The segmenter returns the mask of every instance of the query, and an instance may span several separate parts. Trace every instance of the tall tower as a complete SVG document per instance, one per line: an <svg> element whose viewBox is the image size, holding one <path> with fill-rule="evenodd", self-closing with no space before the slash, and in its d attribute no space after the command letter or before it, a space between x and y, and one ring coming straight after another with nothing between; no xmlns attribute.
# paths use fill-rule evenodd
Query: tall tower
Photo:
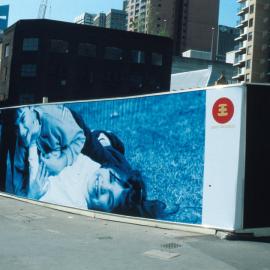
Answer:
<svg viewBox="0 0 270 270"><path fill-rule="evenodd" d="M237 74L232 78L238 80L238 82L251 82L270 83L270 8L270 4L269 0L236 0L239 4L238 13L239 19L237 23L237 28L239 28L240 32L239 36L235 39L238 43L235 53L235 65L237 68Z"/></svg>
<svg viewBox="0 0 270 270"><path fill-rule="evenodd" d="M126 9L128 14L128 30L170 37L174 40L174 53L179 55L182 52L190 49L208 51L216 49L211 47L211 43L213 34L212 28L214 28L216 33L218 26L219 0L128 0Z"/></svg>
<svg viewBox="0 0 270 270"><path fill-rule="evenodd" d="M94 20L96 16L96 14L92 14L85 12L84 13L78 16L74 19L74 22L78 24L90 25L94 25Z"/></svg>
<svg viewBox="0 0 270 270"><path fill-rule="evenodd" d="M127 21L127 29L128 31L141 32L145 33L147 30L146 23L147 15L149 12L149 5L151 1L152 0L127 0L125 3L125 9L127 13L128 16Z"/></svg>

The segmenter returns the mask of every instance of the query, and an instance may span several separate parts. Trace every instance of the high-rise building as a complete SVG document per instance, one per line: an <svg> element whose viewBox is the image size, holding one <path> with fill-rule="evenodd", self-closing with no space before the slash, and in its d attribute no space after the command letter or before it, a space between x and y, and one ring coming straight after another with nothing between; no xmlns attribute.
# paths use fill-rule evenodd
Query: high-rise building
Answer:
<svg viewBox="0 0 270 270"><path fill-rule="evenodd" d="M225 62L226 60L226 53L233 51L236 45L236 43L235 39L239 34L239 29L232 27L221 25L219 25L218 28L217 39L217 43L216 60L218 61Z"/></svg>
<svg viewBox="0 0 270 270"><path fill-rule="evenodd" d="M123 8L121 8L125 11L126 11L128 3L128 0L124 0L123 3Z"/></svg>
<svg viewBox="0 0 270 270"><path fill-rule="evenodd" d="M239 82L245 81L246 82L259 82L263 83L270 82L270 17L270 4L269 0L238 0L239 4L238 13L239 19L237 23L237 27L240 31L239 36L235 39L238 43L236 52L235 63L234 65L238 68L237 73L234 77Z"/></svg>
<svg viewBox="0 0 270 270"><path fill-rule="evenodd" d="M90 25L94 25L94 20L96 16L96 14L93 14L87 13L86 12L78 16L74 19L74 22L78 24Z"/></svg>
<svg viewBox="0 0 270 270"><path fill-rule="evenodd" d="M212 55L212 59L215 59L216 45L216 39L218 27L219 5L219 0L183 0L182 13L180 9L180 14L182 14L182 17L180 21L180 29L178 30L181 34L179 45L181 51L189 50L189 49L205 51L210 51Z"/></svg>
<svg viewBox="0 0 270 270"><path fill-rule="evenodd" d="M102 12L98 14L94 19L94 24L92 25L96 26L101 27L106 27L106 14Z"/></svg>
<svg viewBox="0 0 270 270"><path fill-rule="evenodd" d="M78 24L91 25L97 26L100 27L104 27L114 29L122 30L126 30L127 22L127 15L126 11L122 10L114 9L112 9L106 14L102 12L96 15L97 14L84 13L74 19L74 22Z"/></svg>
<svg viewBox="0 0 270 270"><path fill-rule="evenodd" d="M106 28L116 29L121 30L126 30L126 23L127 15L126 11L122 10L115 9L111 9L106 15Z"/></svg>
<svg viewBox="0 0 270 270"><path fill-rule="evenodd" d="M128 16L128 31L143 32L156 35L168 36L174 40L174 54L179 55L183 52L191 49L193 50L208 51L215 52L216 36L218 26L219 0L135 0L129 0L126 9Z"/></svg>
<svg viewBox="0 0 270 270"><path fill-rule="evenodd" d="M0 32L2 32L6 29L8 25L9 9L9 5L4 5L0 6Z"/></svg>

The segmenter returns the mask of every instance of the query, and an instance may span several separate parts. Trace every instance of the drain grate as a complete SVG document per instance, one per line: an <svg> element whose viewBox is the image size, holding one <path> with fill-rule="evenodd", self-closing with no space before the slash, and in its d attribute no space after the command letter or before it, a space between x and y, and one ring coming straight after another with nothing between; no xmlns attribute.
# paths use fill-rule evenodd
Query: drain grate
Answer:
<svg viewBox="0 0 270 270"><path fill-rule="evenodd" d="M163 244L162 243L161 248L166 249L176 249L181 247L181 245L176 243L165 243L167 244Z"/></svg>
<svg viewBox="0 0 270 270"><path fill-rule="evenodd" d="M100 237L96 238L99 240L110 240L114 239L110 236L102 236Z"/></svg>

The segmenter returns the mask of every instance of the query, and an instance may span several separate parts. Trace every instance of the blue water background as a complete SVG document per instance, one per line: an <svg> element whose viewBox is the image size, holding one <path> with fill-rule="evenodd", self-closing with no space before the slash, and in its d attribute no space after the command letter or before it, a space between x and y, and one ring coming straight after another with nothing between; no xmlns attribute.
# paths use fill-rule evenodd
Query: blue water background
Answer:
<svg viewBox="0 0 270 270"><path fill-rule="evenodd" d="M202 220L202 197L204 162L205 132L205 91L197 91L168 95L164 95L130 99L126 99L97 102L90 102L67 104L67 106L78 112L91 129L98 129L109 130L115 133L124 143L126 151L126 157L133 168L141 171L147 185L147 189L148 199L158 199L166 203L168 207L172 206L176 203L180 205L180 209L177 213L166 218L169 221L197 224L201 224Z"/></svg>

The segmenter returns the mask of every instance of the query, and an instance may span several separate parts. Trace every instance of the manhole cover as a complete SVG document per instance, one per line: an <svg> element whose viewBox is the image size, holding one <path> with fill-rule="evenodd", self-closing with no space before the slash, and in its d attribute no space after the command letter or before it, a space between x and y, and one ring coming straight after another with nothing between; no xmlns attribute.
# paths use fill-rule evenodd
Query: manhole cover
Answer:
<svg viewBox="0 0 270 270"><path fill-rule="evenodd" d="M176 249L181 247L181 245L176 243L166 243L168 244L163 244L162 243L161 248L168 249Z"/></svg>

